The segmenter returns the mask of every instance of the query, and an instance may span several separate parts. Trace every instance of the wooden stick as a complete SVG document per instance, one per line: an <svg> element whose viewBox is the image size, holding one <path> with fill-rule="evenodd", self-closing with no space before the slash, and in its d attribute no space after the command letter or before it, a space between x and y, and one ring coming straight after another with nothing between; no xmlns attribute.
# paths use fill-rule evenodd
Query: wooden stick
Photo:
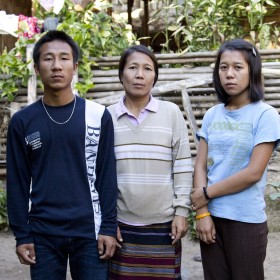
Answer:
<svg viewBox="0 0 280 280"><path fill-rule="evenodd" d="M195 116L194 116L190 100L188 93L186 89L183 89L181 93L182 93L182 97L184 109L186 113L187 117L193 137L196 149L197 151L199 143L199 142L196 137L196 132L197 134L198 128L196 122Z"/></svg>

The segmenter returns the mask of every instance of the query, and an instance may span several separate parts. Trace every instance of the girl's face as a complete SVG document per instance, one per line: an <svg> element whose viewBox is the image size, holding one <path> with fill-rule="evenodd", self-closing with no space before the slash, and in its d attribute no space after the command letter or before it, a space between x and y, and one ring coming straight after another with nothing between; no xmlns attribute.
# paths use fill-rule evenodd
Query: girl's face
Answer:
<svg viewBox="0 0 280 280"><path fill-rule="evenodd" d="M243 52L227 50L221 56L219 67L219 75L220 81L222 86L226 92L230 97L230 104L234 100L239 100L239 101L243 100L247 103L249 99L249 87L250 83L249 70L250 72L249 66L244 57L242 53Z"/></svg>
<svg viewBox="0 0 280 280"><path fill-rule="evenodd" d="M153 60L147 55L143 53L136 51L129 55L126 62L121 78L125 91L127 97L132 98L144 98L149 97L151 89L152 89L155 77L155 70Z"/></svg>

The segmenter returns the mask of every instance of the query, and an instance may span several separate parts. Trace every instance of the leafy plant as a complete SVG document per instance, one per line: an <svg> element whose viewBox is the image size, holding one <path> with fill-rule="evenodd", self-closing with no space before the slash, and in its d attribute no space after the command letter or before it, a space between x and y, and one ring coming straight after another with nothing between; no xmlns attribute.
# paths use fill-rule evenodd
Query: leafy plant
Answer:
<svg viewBox="0 0 280 280"><path fill-rule="evenodd" d="M271 34L270 29L270 25L268 24L263 24L260 28L258 37L261 49L264 49L268 47L271 41L271 37L270 39Z"/></svg>
<svg viewBox="0 0 280 280"><path fill-rule="evenodd" d="M195 212L191 210L190 210L189 214L187 218L188 223L189 227L188 233L191 239L193 240L197 240L198 238L197 239L196 226L196 212Z"/></svg>
<svg viewBox="0 0 280 280"><path fill-rule="evenodd" d="M62 10L59 15L55 15L52 11L48 12L41 9L37 0L33 0L34 10L34 15L41 19L54 16L59 17L60 23L56 29L62 30L69 34L77 43L81 50L81 59L78 72L81 78L79 82L75 85L77 89L82 96L90 89L94 87L92 80L93 74L92 67L97 66L94 58L105 56L120 55L121 52L130 45L138 43L136 37L132 32L131 27L127 25L125 20L119 16L115 18L107 14L107 9L111 6L105 1L101 1L101 7L99 2L90 3L83 9L76 7L71 0L66 0ZM15 46L10 52L4 51L0 56L0 98L6 98L11 102L19 91L21 86L26 87L30 73L27 65L31 62L26 60L26 46L35 42L43 34L39 34L30 39L24 37L20 37Z"/></svg>
<svg viewBox="0 0 280 280"><path fill-rule="evenodd" d="M264 23L264 18L268 15L274 11L277 6L276 2L272 0L244 0L240 1L232 6L236 9L236 16L241 16L247 18L249 26L248 34L250 34L251 38L255 44L259 43L261 48L267 48L270 42L270 38L272 33L270 26L274 24L275 22L268 23Z"/></svg>
<svg viewBox="0 0 280 280"><path fill-rule="evenodd" d="M27 65L31 62L26 60L26 46L35 42L36 37L29 39L21 36L16 43L14 48L9 52L5 49L0 56L0 97L9 99L7 100L12 102L14 98L20 90L20 87L26 87L30 73Z"/></svg>
<svg viewBox="0 0 280 280"><path fill-rule="evenodd" d="M239 26L239 19L235 17L235 13L234 8L230 5L236 1L228 0L227 1L221 0L213 0L209 1L206 0L202 1L193 1L193 6L191 11L190 16L186 21L186 28L195 35L194 36L192 41L183 40L188 44L188 50L194 51L203 50L216 50L225 39L231 39L234 37L238 37L242 36L242 31Z"/></svg>
<svg viewBox="0 0 280 280"><path fill-rule="evenodd" d="M161 45L163 53L170 53L172 50L170 46L172 39L176 41L177 48L180 48L180 38L172 34L177 29L177 34L181 34L182 31L179 23L182 18L185 11L186 5L180 5L178 0L173 1L171 0L162 0L162 8L158 8L151 18L148 24L163 24L163 29L155 34L152 39L152 42L159 38L161 35L164 39L164 41ZM158 1L157 0L153 0L152 3L157 5Z"/></svg>
<svg viewBox="0 0 280 280"><path fill-rule="evenodd" d="M73 20L73 13L69 13L69 16L64 19L62 23L58 25L58 29L64 31L72 37L78 44L82 52L79 70L79 74L83 77L82 81L77 83L76 87L80 93L85 93L93 87L92 79L93 75L92 68L97 65L93 58L104 56L109 56L120 55L125 48L132 44L137 43L136 36L131 32L131 27L127 25L124 19L118 17L117 20L107 14L106 10L109 6L105 5L102 10L96 12L96 8L94 2L87 5L86 9L77 13L77 18Z"/></svg>
<svg viewBox="0 0 280 280"><path fill-rule="evenodd" d="M276 26L274 26L270 28L271 32L271 37L270 35L271 43L272 47L275 48L277 47L278 41L280 37L280 28Z"/></svg>
<svg viewBox="0 0 280 280"><path fill-rule="evenodd" d="M183 53L189 51L207 51L216 50L224 40L228 40L237 37L250 36L254 43L260 43L260 47L264 48L268 46L268 40L272 32L270 27L275 23L268 23L264 24L264 17L273 11L277 4L271 0L241 0L237 1L233 0L186 0L180 1L162 0L163 8L158 10L151 19L150 23L157 22L164 22L164 26L163 31L156 33L155 38L163 34L165 39L164 43L161 44L164 52L169 52L171 48L170 46L173 41L176 44L178 52ZM248 22L248 26L246 26L246 18ZM155 4L159 1L153 0ZM241 23L244 28L240 28Z"/></svg>
<svg viewBox="0 0 280 280"><path fill-rule="evenodd" d="M183 9L185 8L183 6L178 4L178 0L173 1L171 0L163 0L162 3L162 9L158 9L154 14L149 22L150 25L152 23L163 24L163 30L160 31L156 33L152 39L152 41L155 41L159 36L163 36L165 42L161 44L162 48L162 52L166 53L170 53L172 51L170 45L172 39L175 39L175 36L172 36L170 32L174 32L178 27L178 24L175 23L174 18L175 17L176 18L184 13ZM158 1L154 0L156 1L152 1L152 2L157 3ZM177 42L178 46L181 42Z"/></svg>
<svg viewBox="0 0 280 280"><path fill-rule="evenodd" d="M232 6L237 7L238 7L239 11L239 14L247 17L250 27L251 30L260 29L264 22L264 18L268 13L269 15L269 7L271 12L273 11L273 7L276 7L277 4L272 0L246 0L244 1L239 1L234 5Z"/></svg>
<svg viewBox="0 0 280 280"><path fill-rule="evenodd" d="M121 52L130 45L137 42L135 35L132 32L131 27L127 25L125 19L118 17L108 16L107 11L112 5L106 1L95 1L88 4L84 9L80 6L75 5L71 0L66 0L63 8L59 15L55 15L52 11L43 13L37 4L36 9L38 12L38 16L45 17L59 17L60 24L57 27L58 30L62 30L72 37L80 47L81 53L81 59L79 62L79 76L81 77L80 81L75 84L75 87L78 91L80 95L84 95L90 89L94 87L92 80L93 76L92 68L98 66L94 59L103 56L107 56L120 55Z"/></svg>
<svg viewBox="0 0 280 280"><path fill-rule="evenodd" d="M6 192L1 186L0 189L0 230L8 231L8 218L7 211L6 196ZM0 183L2 184L1 180Z"/></svg>
<svg viewBox="0 0 280 280"><path fill-rule="evenodd" d="M240 36L242 32L239 27L239 20L234 15L234 8L230 5L236 2L232 0L223 1L225 0L202 0L204 1L194 0L190 1L184 0L182 4L175 5L173 1L166 0L164 9L155 14L151 21L151 22L155 20L160 21L163 12L165 12L164 17L173 20L172 25L169 21L165 26L165 37L169 36L165 43L161 45L165 51L168 51L168 45L171 40L175 42L177 47L180 52L193 51L201 51L217 49L221 41L232 36Z"/></svg>

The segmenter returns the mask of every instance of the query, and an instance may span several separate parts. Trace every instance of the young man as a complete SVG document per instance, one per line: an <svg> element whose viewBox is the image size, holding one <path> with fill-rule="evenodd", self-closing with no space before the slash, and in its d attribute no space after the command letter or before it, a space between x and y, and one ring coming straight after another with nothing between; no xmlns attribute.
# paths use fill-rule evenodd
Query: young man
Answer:
<svg viewBox="0 0 280 280"><path fill-rule="evenodd" d="M114 254L116 242L115 238L117 229L116 210L117 186L114 147L114 136L112 120L110 114L105 107L88 100L83 99L72 93L71 82L77 68L79 50L75 42L63 32L54 30L47 33L34 46L33 58L36 72L41 78L44 88L44 97L13 115L9 125L7 143L7 201L10 226L16 237L16 252L21 263L31 265L31 279L61 280L66 278L67 261L69 261L72 278L81 280L96 279L108 279L108 259Z"/></svg>

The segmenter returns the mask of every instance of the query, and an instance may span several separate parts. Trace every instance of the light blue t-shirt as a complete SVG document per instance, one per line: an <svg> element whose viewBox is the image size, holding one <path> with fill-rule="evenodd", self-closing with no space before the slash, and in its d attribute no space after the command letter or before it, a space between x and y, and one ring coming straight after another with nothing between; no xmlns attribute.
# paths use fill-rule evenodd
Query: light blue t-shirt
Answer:
<svg viewBox="0 0 280 280"><path fill-rule="evenodd" d="M219 104L209 109L204 116L201 130L197 134L198 138L203 137L208 144L208 156L207 167L208 185L211 189L211 185L224 179L232 175L248 166L253 149L256 145L266 142L276 142L275 150L280 142L280 117L276 109L262 101L258 101L247 105L239 109L232 111L226 110L223 104ZM210 213L214 216L243 222L254 223L261 223L266 221L264 191L265 193L267 168L259 182L238 193L215 198L210 200L208 206Z"/></svg>

